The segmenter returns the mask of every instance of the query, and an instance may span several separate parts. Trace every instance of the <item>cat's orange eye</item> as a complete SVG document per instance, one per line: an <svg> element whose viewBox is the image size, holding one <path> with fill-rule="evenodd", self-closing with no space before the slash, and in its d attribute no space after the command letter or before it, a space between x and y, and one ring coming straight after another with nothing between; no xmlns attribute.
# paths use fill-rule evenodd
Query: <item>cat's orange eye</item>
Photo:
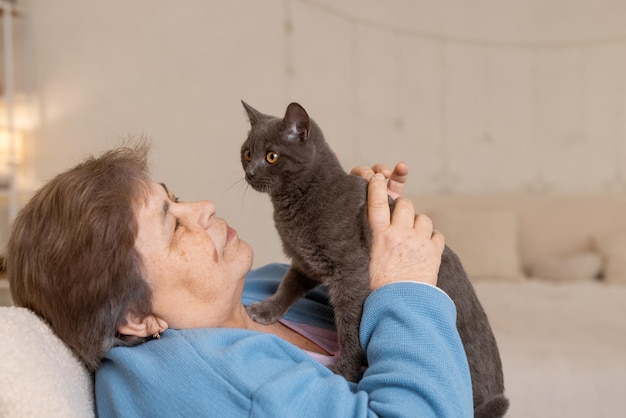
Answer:
<svg viewBox="0 0 626 418"><path fill-rule="evenodd" d="M276 153L271 151L266 154L266 160L271 164L275 164L277 161L279 157L280 156Z"/></svg>
<svg viewBox="0 0 626 418"><path fill-rule="evenodd" d="M252 160L252 157L250 149L246 149L243 154L244 159L249 162Z"/></svg>

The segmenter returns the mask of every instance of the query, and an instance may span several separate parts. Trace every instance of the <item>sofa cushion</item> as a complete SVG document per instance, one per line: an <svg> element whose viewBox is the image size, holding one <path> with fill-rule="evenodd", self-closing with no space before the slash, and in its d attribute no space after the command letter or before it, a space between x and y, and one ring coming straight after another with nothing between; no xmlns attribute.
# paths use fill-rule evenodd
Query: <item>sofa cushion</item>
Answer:
<svg viewBox="0 0 626 418"><path fill-rule="evenodd" d="M602 270L603 261L601 257L598 253L591 251L587 251L558 257L550 257L533 263L529 269L530 274L533 278L558 282L565 282L588 281L596 280Z"/></svg>
<svg viewBox="0 0 626 418"><path fill-rule="evenodd" d="M594 250L593 237L619 230L626 231L626 194L605 195L591 194L569 195L545 194L504 194L458 195L457 194L421 194L410 196L418 212L429 214L441 209L452 209L465 211L496 210L512 211L518 215L520 261L525 271L535 262L550 257L564 256L578 252Z"/></svg>
<svg viewBox="0 0 626 418"><path fill-rule="evenodd" d="M601 255L604 261L603 277L606 282L613 283L619 283L626 284L626 232L612 232L594 238L594 242L597 249Z"/></svg>
<svg viewBox="0 0 626 418"><path fill-rule="evenodd" d="M28 309L16 307L0 307L0 384L0 416L5 417L94 417L93 385L92 377L81 362L75 357L71 351L52 331L48 325Z"/></svg>
<svg viewBox="0 0 626 418"><path fill-rule="evenodd" d="M518 247L518 230L517 215L511 211L489 210L471 210L439 209L430 213L435 228L443 233L448 245L460 258L468 275L472 281L483 280L518 281L523 279Z"/></svg>

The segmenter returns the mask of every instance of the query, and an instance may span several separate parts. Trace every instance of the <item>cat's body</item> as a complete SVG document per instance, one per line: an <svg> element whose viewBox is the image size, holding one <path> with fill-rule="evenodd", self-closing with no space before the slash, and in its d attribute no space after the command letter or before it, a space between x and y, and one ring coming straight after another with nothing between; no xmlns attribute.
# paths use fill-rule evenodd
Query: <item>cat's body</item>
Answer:
<svg viewBox="0 0 626 418"><path fill-rule="evenodd" d="M341 351L334 369L350 380L357 380L364 360L359 341L359 327L364 301L369 294L369 259L371 232L367 218L367 185L364 179L347 174L324 139L321 131L301 106L295 103L290 104L283 119L262 114L244 103L252 128L242 148L241 160L246 174L246 180L255 190L269 193L274 207L274 220L286 254L292 259L292 264L275 294L266 300L249 306L247 311L256 322L271 323L279 319L292 304L314 287L321 283L327 287L334 310ZM457 256L446 246L442 259L437 285L454 300L457 307L457 325L468 359L472 379L476 417L501 417L508 408L508 401L504 396L503 376L497 345L485 314Z"/></svg>

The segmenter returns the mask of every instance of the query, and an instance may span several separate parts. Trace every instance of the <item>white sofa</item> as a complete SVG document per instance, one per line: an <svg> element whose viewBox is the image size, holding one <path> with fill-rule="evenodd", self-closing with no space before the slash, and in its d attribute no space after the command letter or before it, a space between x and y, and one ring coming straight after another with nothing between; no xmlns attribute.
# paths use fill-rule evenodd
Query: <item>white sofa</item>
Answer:
<svg viewBox="0 0 626 418"><path fill-rule="evenodd" d="M520 418L557 417L626 417L626 196L526 196L522 195L458 196L413 196L417 210L431 216L437 229L444 233L447 242L460 256L489 317L498 342L503 362L506 389L511 401L508 417Z"/></svg>
<svg viewBox="0 0 626 418"><path fill-rule="evenodd" d="M512 399L508 417L518 418L563 417L623 417L626 410L626 196L507 196L413 196L417 209L432 216L436 227L444 232L448 243L462 258L490 319L500 347L508 396ZM87 417L93 415L92 377L42 321L24 309L3 307L0 312L0 416L15 417L40 416ZM598 271L606 277L600 279L593 277ZM531 278L532 273L544 276Z"/></svg>

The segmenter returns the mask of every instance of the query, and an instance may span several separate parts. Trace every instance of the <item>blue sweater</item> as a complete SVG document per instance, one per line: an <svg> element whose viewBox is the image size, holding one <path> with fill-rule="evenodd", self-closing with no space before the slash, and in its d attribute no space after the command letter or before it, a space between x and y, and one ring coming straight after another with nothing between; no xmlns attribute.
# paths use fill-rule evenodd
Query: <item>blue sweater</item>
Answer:
<svg viewBox="0 0 626 418"><path fill-rule="evenodd" d="M464 350L455 326L456 312L453 302L439 289L423 284L403 282L384 286L371 294L365 302L360 333L361 344L366 353L369 366L359 384L348 382L314 360L299 348L273 335L240 329L204 329L166 330L159 340L150 341L135 347L116 347L110 351L96 375L96 396L97 412L100 417L136 416L165 417L332 417L473 417L470 375ZM332 313L323 290L318 289L296 304L285 317L291 320L328 328L332 328ZM263 299L272 294L286 269L284 265L273 264L250 272L244 292L244 304Z"/></svg>

